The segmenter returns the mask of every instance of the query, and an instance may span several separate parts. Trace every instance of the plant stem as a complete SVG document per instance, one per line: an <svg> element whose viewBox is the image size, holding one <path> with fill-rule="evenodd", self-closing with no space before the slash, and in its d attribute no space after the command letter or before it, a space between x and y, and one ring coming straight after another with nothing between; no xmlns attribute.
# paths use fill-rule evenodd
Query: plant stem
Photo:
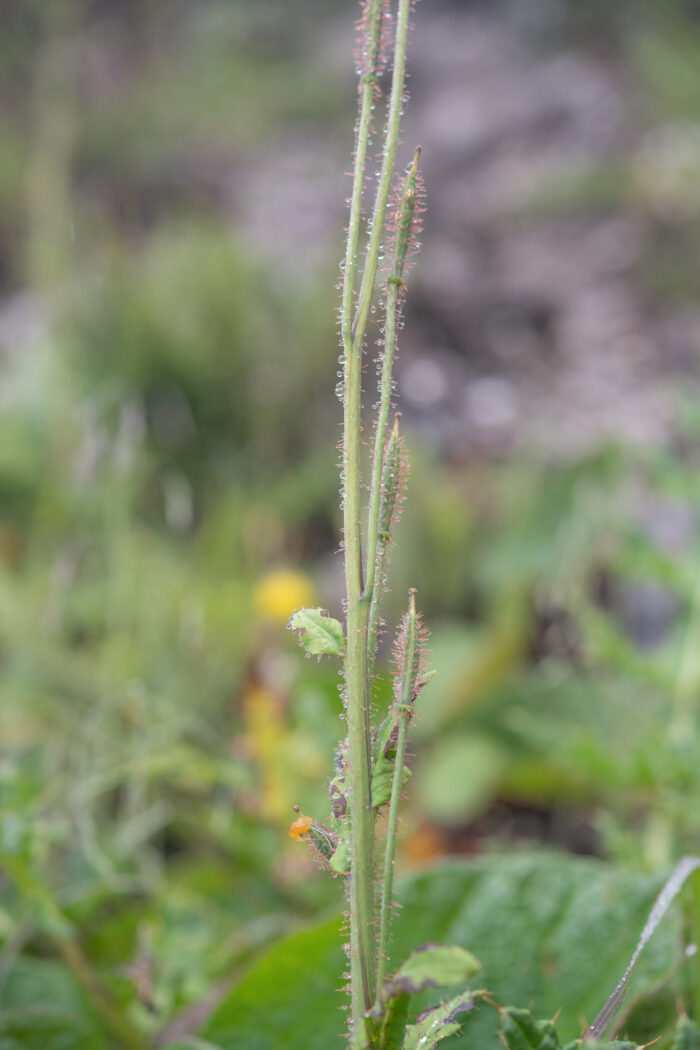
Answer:
<svg viewBox="0 0 700 1050"><path fill-rule="evenodd" d="M398 708L398 728L385 848L384 867L380 909L377 968L377 994L383 986L386 967L391 915L394 867L399 808L403 779L408 723L411 710L410 702L415 675L416 625L415 594L410 595L407 638L403 662L403 670Z"/></svg>
<svg viewBox="0 0 700 1050"><path fill-rule="evenodd" d="M376 426L368 518L367 562L364 597L369 600L367 678L371 682L375 655L379 605L377 589L378 571L379 520L381 497L381 483L383 456L391 398L393 360L396 341L396 314L400 285L391 280L388 285L386 308L385 341L380 388L380 405Z"/></svg>
<svg viewBox="0 0 700 1050"><path fill-rule="evenodd" d="M351 332L355 278L355 265L359 236L362 199L364 187L367 149L371 124L372 106L377 80L375 69L377 63L381 33L382 0L372 0L367 9L364 46L365 50L364 72L360 82L360 98L354 157L353 179L344 266L341 318L343 344L346 357L352 342Z"/></svg>
<svg viewBox="0 0 700 1050"><path fill-rule="evenodd" d="M366 6L364 71L360 88L360 112L357 129L351 209L347 235L341 319L344 356L343 513L347 615L347 647L345 661L345 679L348 728L348 786L351 828L350 920L351 974L351 1026L354 1033L362 1030L364 1013L372 1004L375 990L374 897L374 819L371 802L370 717L367 676L367 630L370 602L363 589L361 551L360 452L361 416L361 370L365 328L373 292L387 203L396 152L405 70L405 58L410 0L399 0L391 94L383 148L383 159L361 284L353 321L355 266L366 159L383 10L382 0L370 0Z"/></svg>
<svg viewBox="0 0 700 1050"><path fill-rule="evenodd" d="M371 223L371 227L356 314L352 329L353 345L362 348L366 324L374 291L374 285L385 220L386 210L394 168L404 90L407 41L411 0L399 0L393 57L394 62L389 106L382 155L382 163Z"/></svg>
<svg viewBox="0 0 700 1050"><path fill-rule="evenodd" d="M355 265L373 97L376 85L376 66L381 32L382 0L371 0L366 9L364 74L360 86L360 109L356 136L352 196L346 246L341 321L344 356L343 503L346 593L347 603L347 650L345 660L345 679L348 728L348 772L351 831L350 919L351 1009L352 1031L359 1031L363 1023L363 1016L373 1000L374 956L373 920L374 916L374 824L370 794L369 717L366 692L366 630L367 612L362 602L360 467L362 341L354 343L351 330L355 279Z"/></svg>

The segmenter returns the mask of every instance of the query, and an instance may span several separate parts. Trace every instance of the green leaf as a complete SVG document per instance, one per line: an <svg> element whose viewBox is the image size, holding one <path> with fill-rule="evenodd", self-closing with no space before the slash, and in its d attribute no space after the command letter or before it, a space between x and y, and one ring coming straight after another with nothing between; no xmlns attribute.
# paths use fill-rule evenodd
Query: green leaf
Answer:
<svg viewBox="0 0 700 1050"><path fill-rule="evenodd" d="M455 984L463 984L480 971L481 965L471 952L459 946L453 945L437 945L429 944L420 947L413 951L399 969L389 985L389 989L398 989L409 994L414 994L428 987L443 987Z"/></svg>
<svg viewBox="0 0 700 1050"><path fill-rule="evenodd" d="M331 870L339 874L347 874L350 872L351 860L351 855L350 844L346 838L341 837L335 850L331 857L329 862Z"/></svg>
<svg viewBox="0 0 700 1050"><path fill-rule="evenodd" d="M383 721L378 730L372 772L371 792L373 808L377 809L390 801L394 776L395 760L395 732L397 725L394 711L390 711ZM411 779L412 773L408 766L404 766L402 777L402 787Z"/></svg>
<svg viewBox="0 0 700 1050"><path fill-rule="evenodd" d="M279 942L264 955L217 1010L202 1034L203 1038L227 1050L343 1050L346 1019L340 1009L344 1001L341 991L347 961L343 948L342 922L337 919L312 927Z"/></svg>
<svg viewBox="0 0 700 1050"><path fill-rule="evenodd" d="M106 1043L92 1009L66 968L54 960L32 958L25 956L17 959L3 984L0 1002L0 1050L100 1050L106 1050Z"/></svg>
<svg viewBox="0 0 700 1050"><path fill-rule="evenodd" d="M581 1018L593 1019L628 962L664 877L622 872L594 860L545 854L486 858L470 863L446 864L405 881L397 896L402 908L393 931L396 956L418 940L430 938L468 946L484 965L479 979L497 1002L528 1004L537 1017L552 1017L561 1010L558 1026L563 1041L575 1039L581 1032ZM668 915L641 956L631 980L629 1007L642 990L658 984L670 975L679 960L679 914L674 910ZM468 1016L463 1034L455 1038L454 1049L502 1050L495 1012L481 1009Z"/></svg>
<svg viewBox="0 0 700 1050"><path fill-rule="evenodd" d="M342 625L321 608L308 609L304 608L295 612L290 619L289 624L290 628L298 632L300 644L306 649L309 654L319 656L326 654L340 656L345 652L345 640Z"/></svg>
<svg viewBox="0 0 700 1050"><path fill-rule="evenodd" d="M563 1042L577 1039L583 1018L592 1020L627 964L664 877L619 871L595 860L546 854L496 857L447 863L404 880L397 888L398 911L394 927L393 958L406 957L418 942L438 940L470 948L483 965L479 980L497 1002L527 1004L538 1017L552 1017L561 1010L558 1027ZM276 945L256 963L215 1014L202 1036L226 1050L342 1050L345 1018L341 1012L343 977L348 962L342 950L339 921L310 929ZM645 949L632 976L628 1002L631 1007L643 989L659 985L680 961L680 919L675 909L669 913ZM496 1012L483 1006L466 1014L463 1033L454 1035L450 1050L502 1050ZM436 1006L440 993L430 987L418 995L417 1010Z"/></svg>
<svg viewBox="0 0 700 1050"><path fill-rule="evenodd" d="M681 1018L678 1022L675 1035L675 1039L672 1050L700 1050L700 1029L695 1022L688 1018Z"/></svg>
<svg viewBox="0 0 700 1050"><path fill-rule="evenodd" d="M462 1023L457 1017L473 1009L476 997L484 993L463 992L445 1003L424 1012L415 1024L407 1026L402 1050L431 1050L439 1042L460 1030Z"/></svg>
<svg viewBox="0 0 700 1050"><path fill-rule="evenodd" d="M373 1009L367 1019L367 1029L370 1037L369 1044L376 1050L397 1050L402 1045L410 998L428 988L444 987L452 985L463 985L482 968L470 951L461 947L428 944L420 947L412 952L383 990L380 1002ZM453 1020L454 1010L445 1014L445 1025L452 1025L449 1035L461 1026ZM472 1001L473 992L461 992L461 999Z"/></svg>
<svg viewBox="0 0 700 1050"><path fill-rule="evenodd" d="M549 1020L535 1021L529 1011L522 1009L509 1007L501 1012L501 1018L503 1033L508 1050L560 1050L561 1044L553 1022Z"/></svg>
<svg viewBox="0 0 700 1050"><path fill-rule="evenodd" d="M561 1050L561 1045L555 1024L550 1020L535 1021L529 1010L509 1007L501 1012L502 1031L507 1050ZM563 1050L638 1050L638 1044L627 1042L608 1042L604 1043L576 1040L568 1045Z"/></svg>
<svg viewBox="0 0 700 1050"><path fill-rule="evenodd" d="M375 810L390 801L394 774L394 760L383 755L376 760L372 775L372 805ZM411 778L412 772L408 766L404 766L402 774L402 786L406 785Z"/></svg>

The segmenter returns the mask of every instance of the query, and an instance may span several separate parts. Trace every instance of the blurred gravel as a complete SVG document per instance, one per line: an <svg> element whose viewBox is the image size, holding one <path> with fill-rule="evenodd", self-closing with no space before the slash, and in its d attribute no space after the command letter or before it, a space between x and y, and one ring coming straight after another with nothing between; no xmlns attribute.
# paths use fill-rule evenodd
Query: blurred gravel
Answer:
<svg viewBox="0 0 700 1050"><path fill-rule="evenodd" d="M678 384L699 383L700 308L694 304L661 306L647 295L641 275L654 257L659 224L679 221L661 146L679 136L650 137L637 107L634 88L613 56L539 46L524 32L520 5L469 5L465 8L420 3L410 60L410 93L402 160L421 142L428 201L420 262L409 278L408 322L401 344L398 373L403 411L445 456L504 455L519 445L550 456L573 458L612 438L643 446L664 442L672 431ZM317 128L292 142L279 142L233 179L231 198L234 222L284 271L304 263L328 277L331 259L339 255L348 178L339 174L348 165L346 129L336 129L330 138ZM576 202L555 206L563 187L583 186L601 172L632 172L637 184L620 203L596 200L594 191ZM341 56L350 26L346 18L333 25L325 56ZM679 193L687 209L687 169ZM695 153L684 151L686 170Z"/></svg>

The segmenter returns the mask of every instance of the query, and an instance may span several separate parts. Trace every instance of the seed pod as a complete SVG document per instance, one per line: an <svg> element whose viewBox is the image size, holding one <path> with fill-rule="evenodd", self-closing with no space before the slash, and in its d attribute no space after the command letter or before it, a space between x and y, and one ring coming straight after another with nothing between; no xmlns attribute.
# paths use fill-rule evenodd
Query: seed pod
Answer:
<svg viewBox="0 0 700 1050"><path fill-rule="evenodd" d="M404 439L399 432L400 413L396 413L394 426L385 446L381 485L381 498L379 516L379 534L382 548L389 542L392 526L398 519L404 499L405 484L408 471L408 465Z"/></svg>
<svg viewBox="0 0 700 1050"><path fill-rule="evenodd" d="M398 283L402 283L407 256L414 243L414 235L416 231L416 210L417 198L421 190L417 169L422 149L419 145L416 150L413 161L408 171L402 187L395 214L395 235L393 264L390 280Z"/></svg>
<svg viewBox="0 0 700 1050"><path fill-rule="evenodd" d="M415 591L411 590L410 595L409 610L404 614L394 648L394 657L396 670L394 681L394 708L400 711L408 708L412 717L414 704L419 692L433 675L426 669L427 644L428 632L415 608Z"/></svg>

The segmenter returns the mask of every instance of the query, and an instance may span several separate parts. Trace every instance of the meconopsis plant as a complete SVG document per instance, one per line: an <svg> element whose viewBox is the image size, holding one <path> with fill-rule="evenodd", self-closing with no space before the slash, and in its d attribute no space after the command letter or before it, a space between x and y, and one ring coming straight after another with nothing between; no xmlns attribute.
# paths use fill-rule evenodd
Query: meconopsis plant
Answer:
<svg viewBox="0 0 700 1050"><path fill-rule="evenodd" d="M460 1028L455 1018L484 993L467 990L409 1023L410 996L428 986L462 985L480 969L472 954L460 947L425 946L414 951L391 977L387 977L397 826L401 792L410 774L405 764L407 733L420 690L430 676L426 664L427 631L416 608L416 595L412 590L394 644L394 694L389 710L376 725L373 698L381 597L385 586L393 529L404 503L408 464L398 413L391 424L394 358L407 289L405 277L418 232L423 197L418 146L401 178L395 174L400 118L405 99L405 67L411 0L400 0L394 13L386 0L364 0L358 31L358 103L352 188L343 273L341 309L343 430L341 480L347 618L344 626L321 609L301 609L289 621L309 654L334 656L342 659L347 735L337 748L335 775L330 784L330 814L323 823L300 813L291 825L290 836L307 842L323 865L347 884L349 943L350 1039L353 1050L392 1050L431 1046ZM362 372L369 315L380 302L383 313L383 347L378 370L378 392L368 497L364 502L361 473ZM381 108L380 74L388 58L392 67L374 201L369 218L362 214L370 136L375 109ZM377 811L389 807L382 846L376 840Z"/></svg>

